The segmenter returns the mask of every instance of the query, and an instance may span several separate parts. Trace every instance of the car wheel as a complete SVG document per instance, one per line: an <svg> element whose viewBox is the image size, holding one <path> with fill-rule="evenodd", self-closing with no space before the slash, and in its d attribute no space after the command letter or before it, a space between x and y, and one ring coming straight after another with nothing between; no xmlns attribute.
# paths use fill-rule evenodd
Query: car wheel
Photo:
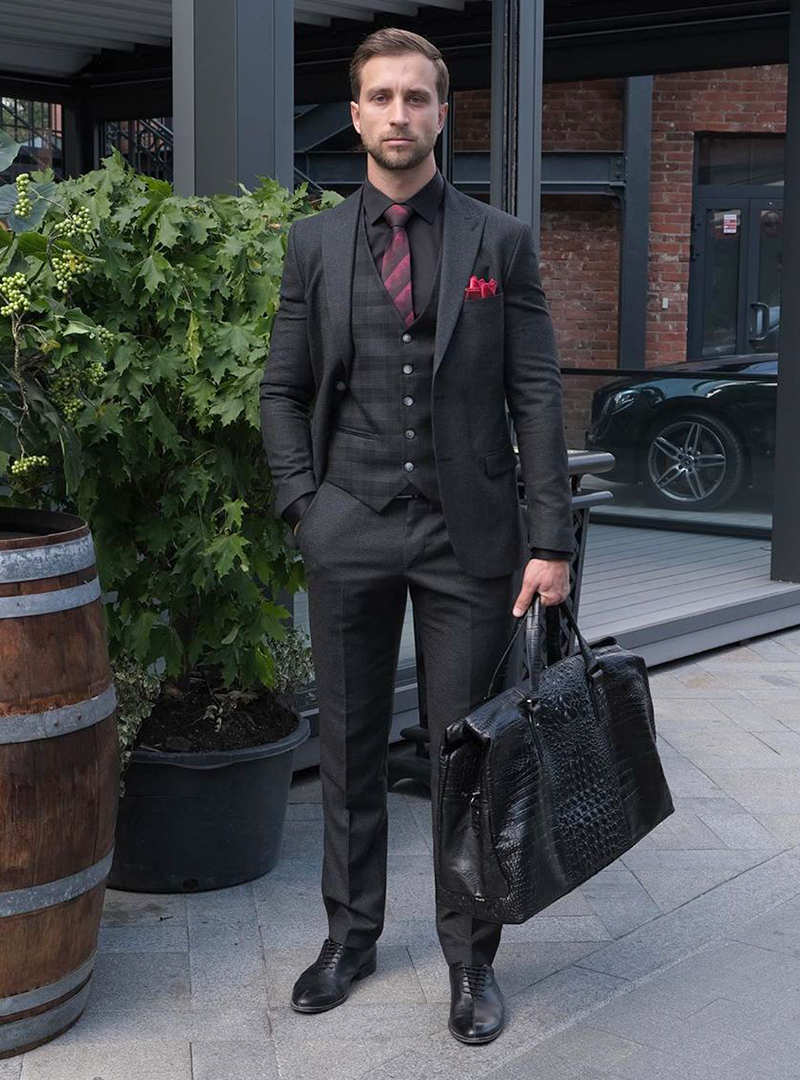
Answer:
<svg viewBox="0 0 800 1080"><path fill-rule="evenodd" d="M649 501L662 508L697 510L718 507L730 499L740 487L744 472L744 452L739 438L726 422L700 411L678 414L665 418L650 428L645 441L644 485Z"/></svg>

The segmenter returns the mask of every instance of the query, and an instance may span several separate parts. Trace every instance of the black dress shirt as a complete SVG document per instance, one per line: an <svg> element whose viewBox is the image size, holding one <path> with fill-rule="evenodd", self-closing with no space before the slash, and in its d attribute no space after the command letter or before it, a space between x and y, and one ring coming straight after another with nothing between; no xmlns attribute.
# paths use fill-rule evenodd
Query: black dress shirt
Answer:
<svg viewBox="0 0 800 1080"><path fill-rule="evenodd" d="M420 313L427 303L433 282L442 241L444 180L438 168L433 177L414 194L401 202L413 209L406 226L411 256L412 278L412 302L415 315ZM383 213L395 201L365 178L362 187L362 204L368 242L379 273L384 253L391 240L392 230ZM283 517L293 529L314 497L314 492L302 494L284 509ZM530 557L548 559L572 559L572 553L533 547Z"/></svg>

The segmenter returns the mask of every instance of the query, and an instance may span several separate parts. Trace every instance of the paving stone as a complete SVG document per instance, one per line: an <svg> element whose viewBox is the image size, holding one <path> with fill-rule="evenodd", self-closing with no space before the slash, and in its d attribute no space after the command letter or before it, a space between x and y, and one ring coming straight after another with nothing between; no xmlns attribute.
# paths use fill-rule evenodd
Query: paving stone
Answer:
<svg viewBox="0 0 800 1080"><path fill-rule="evenodd" d="M106 889L102 917L102 924L108 926L127 926L135 924L159 924L166 923L186 925L186 895L136 893L110 889Z"/></svg>
<svg viewBox="0 0 800 1080"><path fill-rule="evenodd" d="M192 1080L189 1043L182 1040L166 1041L119 1042L113 1045L86 1042L68 1045L59 1039L24 1054L21 1080L166 1080Z"/></svg>
<svg viewBox="0 0 800 1080"><path fill-rule="evenodd" d="M590 903L611 937L618 938L662 914L661 908L643 888L642 895L632 898L619 898L607 900L593 898Z"/></svg>
<svg viewBox="0 0 800 1080"><path fill-rule="evenodd" d="M192 1001L199 1003L226 1002L244 1005L260 1001L267 1002L265 965L260 943L255 947L249 944L236 946L230 942L216 947L192 948L190 960Z"/></svg>
<svg viewBox="0 0 800 1080"><path fill-rule="evenodd" d="M15 1055L14 1058L7 1059L0 1061L0 1080L19 1080L23 1062L23 1055Z"/></svg>
<svg viewBox="0 0 800 1080"><path fill-rule="evenodd" d="M107 953L98 953L94 966L90 999L100 1007L119 1011L188 1005L191 991L188 954L166 953Z"/></svg>
<svg viewBox="0 0 800 1080"><path fill-rule="evenodd" d="M108 1043L112 1044L142 1042L209 1040L255 1042L263 1039L270 1032L266 1004L257 1005L235 1006L223 1000L217 1003L155 1007L141 1006L136 1009L119 1009L113 1000L103 1002L90 998L83 1015L73 1027L60 1036L51 1045L73 1044L82 1045ZM172 1080L166 1074L163 1080Z"/></svg>
<svg viewBox="0 0 800 1080"><path fill-rule="evenodd" d="M194 949L209 945L213 948L228 943L234 948L248 945L254 948L260 948L258 918L253 883L246 883L229 888L187 895L187 916L190 945Z"/></svg>
<svg viewBox="0 0 800 1080"><path fill-rule="evenodd" d="M377 969L374 974L353 984L358 990L357 1000L359 1004L388 1004L394 1002L424 1003L426 999L412 959L407 948L402 945L386 945L381 939L377 949ZM306 948L270 948L265 950L267 998L271 1008L282 1008L288 1004L293 986L298 977L318 956L319 946Z"/></svg>
<svg viewBox="0 0 800 1080"><path fill-rule="evenodd" d="M358 1038L329 1040L301 1038L281 1041L275 1046L281 1080L318 1080L321 1076L326 1080L353 1080L372 1076L381 1063L404 1057L410 1046L419 1046L419 1039L392 1037L377 1040L372 1032L364 1028ZM392 1026L387 1018L386 1027Z"/></svg>
<svg viewBox="0 0 800 1080"><path fill-rule="evenodd" d="M279 1080L280 1076L274 1044L266 1037L263 1041L244 1043L236 1041L224 1042L196 1040L191 1045L192 1067L192 1080Z"/></svg>
<svg viewBox="0 0 800 1080"><path fill-rule="evenodd" d="M618 1066L633 1054L642 1050L641 1044L595 1027L590 1020L575 1025L560 1033L544 1044L545 1048L552 1042L558 1055L571 1066L592 1066L605 1072L616 1070Z"/></svg>
<svg viewBox="0 0 800 1080"><path fill-rule="evenodd" d="M128 926L109 926L101 925L98 937L98 949L102 952L187 952L189 947L187 926L179 924L163 923L161 924L135 924Z"/></svg>
<svg viewBox="0 0 800 1080"><path fill-rule="evenodd" d="M716 887L716 888L648 923L629 934L599 949L583 960L578 965L631 979L640 977L689 954L709 941L722 936L734 926L766 911L800 892L800 860L789 851L772 857Z"/></svg>
<svg viewBox="0 0 800 1080"><path fill-rule="evenodd" d="M714 707L735 722L738 726L750 731L785 730L784 725L765 710L757 707L753 701L741 696L733 698L718 699L714 700Z"/></svg>

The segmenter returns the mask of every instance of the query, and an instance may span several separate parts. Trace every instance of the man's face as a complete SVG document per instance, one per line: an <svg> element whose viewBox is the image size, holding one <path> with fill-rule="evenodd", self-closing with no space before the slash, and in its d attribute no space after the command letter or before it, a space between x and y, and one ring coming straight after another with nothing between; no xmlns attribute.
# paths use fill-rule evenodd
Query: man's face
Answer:
<svg viewBox="0 0 800 1080"><path fill-rule="evenodd" d="M365 148L380 166L387 170L403 170L415 168L430 155L443 125L448 107L446 102L439 106L436 89L434 64L426 57L417 53L405 53L400 55L372 57L362 68L359 103L351 102L351 116Z"/></svg>

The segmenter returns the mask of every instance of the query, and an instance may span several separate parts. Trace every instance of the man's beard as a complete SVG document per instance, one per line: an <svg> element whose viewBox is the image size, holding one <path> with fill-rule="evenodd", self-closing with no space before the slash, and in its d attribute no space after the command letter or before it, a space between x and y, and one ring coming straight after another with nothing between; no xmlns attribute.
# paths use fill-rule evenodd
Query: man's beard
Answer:
<svg viewBox="0 0 800 1080"><path fill-rule="evenodd" d="M428 157L435 143L429 144L416 137L400 151L393 151L381 139L369 144L364 143L366 150L380 166L388 171L397 171L413 169Z"/></svg>

